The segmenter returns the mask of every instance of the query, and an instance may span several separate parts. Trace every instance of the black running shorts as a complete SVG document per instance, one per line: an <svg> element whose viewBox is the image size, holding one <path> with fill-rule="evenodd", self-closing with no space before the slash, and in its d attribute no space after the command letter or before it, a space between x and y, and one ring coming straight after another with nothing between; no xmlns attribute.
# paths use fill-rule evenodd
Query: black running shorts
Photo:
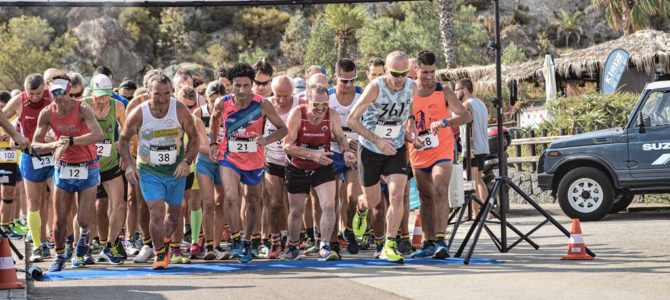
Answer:
<svg viewBox="0 0 670 300"><path fill-rule="evenodd" d="M314 170L302 170L288 163L285 169L285 182L288 193L293 194L308 194L311 187L316 187L324 183L336 180L335 179L335 173L332 164L330 165L320 167Z"/></svg>
<svg viewBox="0 0 670 300"><path fill-rule="evenodd" d="M369 187L377 184L380 180L381 175L387 176L393 174L400 174L407 175L409 167L408 166L406 146L403 146L398 149L395 155L389 156L373 152L362 146L358 146L358 166L360 177L360 182L363 187Z"/></svg>

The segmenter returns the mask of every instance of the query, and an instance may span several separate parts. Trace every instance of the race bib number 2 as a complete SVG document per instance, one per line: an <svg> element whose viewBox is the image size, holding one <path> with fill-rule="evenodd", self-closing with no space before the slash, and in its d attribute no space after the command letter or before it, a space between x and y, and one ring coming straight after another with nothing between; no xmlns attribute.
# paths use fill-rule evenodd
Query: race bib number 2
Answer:
<svg viewBox="0 0 670 300"><path fill-rule="evenodd" d="M378 136L385 139L394 139L400 135L401 127L401 122L378 122L375 127L374 133Z"/></svg>
<svg viewBox="0 0 670 300"><path fill-rule="evenodd" d="M49 154L50 155L43 155L39 157L34 156L31 158L33 166L33 169L40 169L46 167L50 167L55 165L55 162L53 158L53 155Z"/></svg>
<svg viewBox="0 0 670 300"><path fill-rule="evenodd" d="M111 140L105 140L104 142L100 144L96 144L96 147L97 155L103 157L108 157L111 155L112 145L113 147Z"/></svg>
<svg viewBox="0 0 670 300"><path fill-rule="evenodd" d="M169 146L150 146L150 163L160 165L171 165L176 163L177 155L178 154L176 145L171 145Z"/></svg>

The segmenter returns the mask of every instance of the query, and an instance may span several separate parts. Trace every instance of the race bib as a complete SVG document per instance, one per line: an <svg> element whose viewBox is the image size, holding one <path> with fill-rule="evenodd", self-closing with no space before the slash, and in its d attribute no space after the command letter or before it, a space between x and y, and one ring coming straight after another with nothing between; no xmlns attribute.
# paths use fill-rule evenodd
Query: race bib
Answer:
<svg viewBox="0 0 670 300"><path fill-rule="evenodd" d="M171 145L167 146L150 146L150 163L160 165L171 165L176 163L178 153L176 145Z"/></svg>
<svg viewBox="0 0 670 300"><path fill-rule="evenodd" d="M111 154L111 152L113 145L111 140L105 140L100 144L96 144L97 154L98 156L105 157L109 157Z"/></svg>
<svg viewBox="0 0 670 300"><path fill-rule="evenodd" d="M229 152L242 153L248 153L257 151L257 139L255 138L229 137L231 138L228 141L228 146Z"/></svg>
<svg viewBox="0 0 670 300"><path fill-rule="evenodd" d="M401 129L401 121L389 122L378 121L375 127L374 133L378 136L385 139L393 139L398 137L400 133Z"/></svg>
<svg viewBox="0 0 670 300"><path fill-rule="evenodd" d="M305 144L301 144L300 147L304 149L316 152L325 152L326 150L324 145L316 146L309 145Z"/></svg>
<svg viewBox="0 0 670 300"><path fill-rule="evenodd" d="M358 134L347 127L342 127L345 137L349 139L356 140L358 139Z"/></svg>
<svg viewBox="0 0 670 300"><path fill-rule="evenodd" d="M421 151L431 149L436 147L439 146L439 140L436 135L433 134L428 131L423 132L418 135L419 140L423 143L424 147L418 150Z"/></svg>
<svg viewBox="0 0 670 300"><path fill-rule="evenodd" d="M0 151L0 162L16 162L17 160L17 155L15 150L3 149L1 150Z"/></svg>
<svg viewBox="0 0 670 300"><path fill-rule="evenodd" d="M86 163L67 163L61 161L60 167L59 178L62 179L73 179L80 180L88 178L88 168Z"/></svg>
<svg viewBox="0 0 670 300"><path fill-rule="evenodd" d="M0 183L9 183L10 179L9 181L9 176L0 176Z"/></svg>
<svg viewBox="0 0 670 300"><path fill-rule="evenodd" d="M35 156L32 156L31 158L33 166L33 169L40 169L46 167L51 167L55 165L55 160L54 162L53 154L49 153L50 154L44 154L39 157Z"/></svg>

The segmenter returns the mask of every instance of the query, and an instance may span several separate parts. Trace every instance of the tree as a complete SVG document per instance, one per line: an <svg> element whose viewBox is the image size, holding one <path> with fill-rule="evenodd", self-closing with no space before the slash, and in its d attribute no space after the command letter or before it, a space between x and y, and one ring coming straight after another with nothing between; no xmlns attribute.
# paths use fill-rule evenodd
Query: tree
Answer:
<svg viewBox="0 0 670 300"><path fill-rule="evenodd" d="M54 36L54 29L43 18L22 16L10 19L6 24L0 25L0 70L4 70L0 74L0 88L7 89L21 88L25 77L31 73L40 73L49 68L61 68L65 62L74 58L74 48L77 42L66 34L62 36Z"/></svg>
<svg viewBox="0 0 670 300"><path fill-rule="evenodd" d="M527 60L526 56L522 49L516 46L515 42L511 42L503 51L501 58L501 62L504 64L511 64L523 62Z"/></svg>
<svg viewBox="0 0 670 300"><path fill-rule="evenodd" d="M350 41L351 37L355 35L356 31L364 25L367 13L361 6L356 6L341 4L339 5L327 5L325 12L325 20L329 26L333 28L338 39L337 50L337 60L347 57L348 42Z"/></svg>
<svg viewBox="0 0 670 300"><path fill-rule="evenodd" d="M457 63L457 50L454 29L454 2L451 0L439 0L437 1L439 8L439 17L440 31L442 38L442 47L445 54L446 63L448 67L454 67Z"/></svg>
<svg viewBox="0 0 670 300"><path fill-rule="evenodd" d="M188 48L188 36L186 30L185 21L181 12L176 8L168 8L161 11L161 20L159 28L164 37L164 40L159 41L159 46L170 47L175 51L174 59L178 62L181 62L183 53L189 53Z"/></svg>
<svg viewBox="0 0 670 300"><path fill-rule="evenodd" d="M670 16L670 1L666 0L592 0L595 7L604 7L607 20L609 25L613 30L621 32L628 36L636 31L650 26L650 18L656 16L660 17L664 19Z"/></svg>
<svg viewBox="0 0 670 300"><path fill-rule="evenodd" d="M262 49L260 48L255 48L252 50L248 50L244 52L239 54L239 60L240 62L252 65L259 61L263 59L267 59L268 55L269 54Z"/></svg>
<svg viewBox="0 0 670 300"><path fill-rule="evenodd" d="M582 25L582 21L584 18L584 14L578 11L573 13L566 12L566 11L562 9L559 11L560 15L560 19L554 19L553 22L557 27L557 38L563 36L565 39L565 46L569 48L569 41L571 36L574 35L576 44L580 44L581 36L583 33Z"/></svg>
<svg viewBox="0 0 670 300"><path fill-rule="evenodd" d="M304 61L304 66L313 65L320 65L332 69L337 59L337 54L336 50L337 46L337 41L333 38L335 35L335 30L325 22L323 14L316 15L316 18L312 25L310 33L310 38L305 52Z"/></svg>
<svg viewBox="0 0 670 300"><path fill-rule="evenodd" d="M457 12L454 21L454 34L455 44L457 49L456 54L456 61L458 65L467 65L488 63L486 59L478 49L487 43L490 39L487 29L477 20L475 7L471 5L458 5Z"/></svg>
<svg viewBox="0 0 670 300"><path fill-rule="evenodd" d="M234 23L237 30L242 33L245 38L245 42L242 51L246 51L247 49L260 48L264 49L268 51L279 48L278 46L282 40L282 35L291 16L287 13L274 8L251 7L243 9L237 14Z"/></svg>
<svg viewBox="0 0 670 300"><path fill-rule="evenodd" d="M364 59L368 59L374 57L385 58L387 54L394 50L400 50L412 55L412 53L417 47L411 43L404 31L402 24L389 17L379 17L366 23L357 33L359 52Z"/></svg>
<svg viewBox="0 0 670 300"><path fill-rule="evenodd" d="M309 38L309 25L301 10L299 10L289 21L286 27L280 47L284 55L288 60L289 63L293 65L298 65L302 64L305 51Z"/></svg>

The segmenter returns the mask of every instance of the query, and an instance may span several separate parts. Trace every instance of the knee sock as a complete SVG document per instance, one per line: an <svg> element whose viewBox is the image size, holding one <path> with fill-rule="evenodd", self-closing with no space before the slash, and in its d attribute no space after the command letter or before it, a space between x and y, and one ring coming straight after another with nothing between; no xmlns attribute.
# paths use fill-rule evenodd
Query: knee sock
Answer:
<svg viewBox="0 0 670 300"><path fill-rule="evenodd" d="M41 228L42 224L40 215L40 211L29 211L27 217L28 225L33 241L33 245L40 246L42 242L41 237Z"/></svg>
<svg viewBox="0 0 670 300"><path fill-rule="evenodd" d="M191 238L192 244L197 244L199 239L199 236L201 231L203 216L202 212L202 208L196 211L192 210L190 211L191 227Z"/></svg>

